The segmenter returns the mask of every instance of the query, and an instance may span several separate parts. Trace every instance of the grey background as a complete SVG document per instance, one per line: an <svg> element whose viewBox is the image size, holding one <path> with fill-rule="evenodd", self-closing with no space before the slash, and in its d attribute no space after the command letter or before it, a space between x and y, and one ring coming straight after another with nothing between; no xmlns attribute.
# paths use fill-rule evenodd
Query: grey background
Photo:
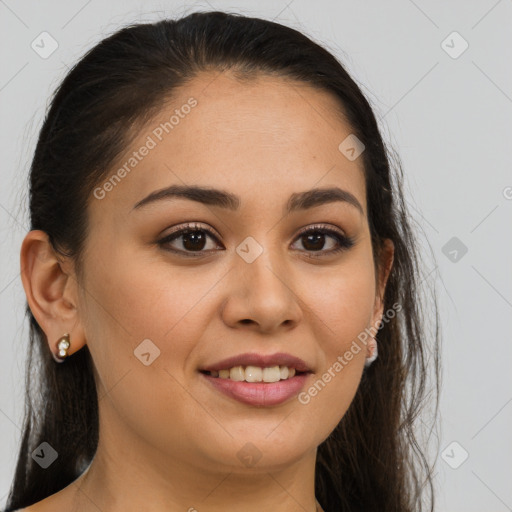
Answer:
<svg viewBox="0 0 512 512"><path fill-rule="evenodd" d="M502 512L512 510L512 435L512 388L510 324L512 308L512 182L510 143L512 119L511 55L512 51L512 2L508 0L439 1L399 0L385 2L325 1L307 2L303 0L230 2L120 1L77 0L39 2L0 0L1 65L0 70L1 135L0 140L0 314L2 330L2 355L0 363L0 506L4 505L14 469L23 409L23 371L29 330L23 314L25 298L19 274L19 246L28 229L26 203L28 166L49 97L70 66L89 48L124 24L214 8L272 19L303 31L335 53L362 86L380 119L385 138L399 151L405 171L407 200L424 242L425 285L437 287L441 312L443 339L442 355L444 367L439 445L436 469L437 512ZM48 59L42 59L30 46L43 30L49 32L60 46ZM463 48L454 30L470 45L457 59L449 56ZM461 243L468 249L462 258ZM446 244L456 236L455 246ZM470 456L461 464L465 451Z"/></svg>

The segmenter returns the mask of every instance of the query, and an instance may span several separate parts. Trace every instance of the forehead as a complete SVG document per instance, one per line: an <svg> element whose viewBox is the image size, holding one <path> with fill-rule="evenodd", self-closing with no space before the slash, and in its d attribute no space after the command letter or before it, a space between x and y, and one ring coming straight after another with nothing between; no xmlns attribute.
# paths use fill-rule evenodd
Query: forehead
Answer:
<svg viewBox="0 0 512 512"><path fill-rule="evenodd" d="M357 197L366 211L364 176L361 157L351 162L340 152L339 145L352 131L350 125L345 121L339 101L331 94L302 83L278 77L262 76L241 82L229 73L210 72L199 75L183 86L174 91L173 96L149 122L139 131L127 150L112 168L106 180L113 182L100 206L103 211L114 209L117 214L126 214L138 200L157 189L173 184L210 186L231 191L242 198L242 204L266 205L276 202L282 203L291 193L317 187L337 186L347 190ZM122 179L110 179L116 175L122 174Z"/></svg>

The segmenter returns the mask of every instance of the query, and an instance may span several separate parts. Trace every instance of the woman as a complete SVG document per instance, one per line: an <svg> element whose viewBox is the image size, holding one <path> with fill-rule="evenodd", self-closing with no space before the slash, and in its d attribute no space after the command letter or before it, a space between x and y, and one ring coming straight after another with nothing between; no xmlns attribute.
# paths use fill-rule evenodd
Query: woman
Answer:
<svg viewBox="0 0 512 512"><path fill-rule="evenodd" d="M400 173L394 175L373 112L356 84L333 55L297 31L269 21L214 11L124 28L92 48L70 72L56 92L40 134L30 172L31 229L22 243L20 259L31 332L26 416L16 472L6 511L227 511L421 511L424 486L432 488L431 472L412 430L425 392L427 347L422 325L416 247L401 189Z"/></svg>

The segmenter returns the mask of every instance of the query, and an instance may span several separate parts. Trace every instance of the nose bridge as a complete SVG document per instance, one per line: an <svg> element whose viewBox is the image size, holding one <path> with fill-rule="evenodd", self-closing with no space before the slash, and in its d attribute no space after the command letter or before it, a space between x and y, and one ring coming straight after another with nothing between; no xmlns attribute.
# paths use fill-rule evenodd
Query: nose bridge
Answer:
<svg viewBox="0 0 512 512"><path fill-rule="evenodd" d="M286 258L281 245L273 240L272 232L262 232L253 237L249 236L240 243L236 248L237 255L235 260L234 285L231 290L237 290L228 301L231 305L228 309L231 322L252 320L267 331L291 320L296 322L300 316L299 307L296 296L290 283L290 273L287 269Z"/></svg>
<svg viewBox="0 0 512 512"><path fill-rule="evenodd" d="M283 281L286 281L286 273L284 259L281 246L273 241L272 231L264 233L264 232L255 235L259 238L248 236L237 246L236 251L242 262L239 262L242 268L241 272L244 277L246 282L249 281L252 286L256 285L265 287L270 291L278 291L284 286Z"/></svg>

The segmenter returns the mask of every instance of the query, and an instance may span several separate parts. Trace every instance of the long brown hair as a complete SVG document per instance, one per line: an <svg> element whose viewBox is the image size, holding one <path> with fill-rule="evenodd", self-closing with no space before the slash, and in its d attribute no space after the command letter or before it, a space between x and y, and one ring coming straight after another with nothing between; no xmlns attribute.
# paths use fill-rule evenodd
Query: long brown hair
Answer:
<svg viewBox="0 0 512 512"><path fill-rule="evenodd" d="M331 93L337 98L354 133L365 146L363 158L367 195L368 217L375 263L384 239L391 238L395 247L394 261L385 292L384 311L399 302L401 310L378 330L379 357L364 373L353 402L335 430L318 448L315 483L317 497L326 512L357 511L417 512L434 506L432 467L425 456L426 446L414 436L425 399L433 395L433 419L437 415L439 378L438 315L435 294L429 298L428 308L434 312L432 343L427 340L421 287L418 248L402 189L403 172L398 158L384 145L373 110L354 80L331 53L298 31L270 21L221 12L197 12L176 20L169 19L125 27L98 43L69 72L56 91L42 126L30 170L30 210L31 230L45 230L55 251L73 259L80 280L83 252L88 232L87 204L95 187L106 179L116 158L126 149L139 128L158 111L174 90L205 70L233 70L239 79L250 79L257 74L270 74L299 81ZM33 504L59 491L78 478L94 457L98 441L98 402L92 360L87 345L61 366L54 362L47 345L47 338L26 304L30 325L30 341L26 372L26 406L20 449L6 512ZM44 440L60 454L50 470L43 469L31 458L31 452Z"/></svg>

